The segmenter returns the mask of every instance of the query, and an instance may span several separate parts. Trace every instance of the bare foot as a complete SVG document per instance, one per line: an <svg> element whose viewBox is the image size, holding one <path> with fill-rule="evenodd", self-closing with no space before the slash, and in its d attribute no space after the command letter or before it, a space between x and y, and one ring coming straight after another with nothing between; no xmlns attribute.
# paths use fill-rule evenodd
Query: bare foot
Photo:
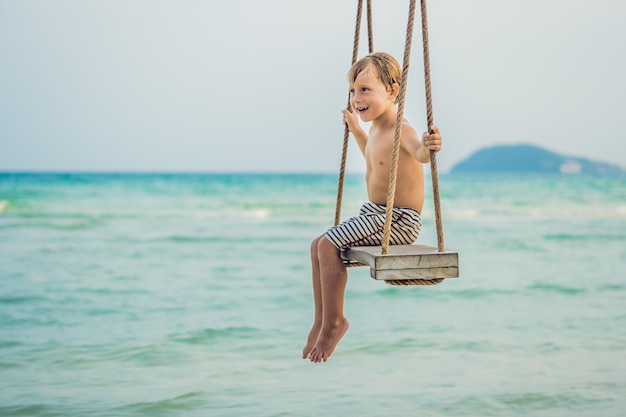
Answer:
<svg viewBox="0 0 626 417"><path fill-rule="evenodd" d="M321 331L314 347L308 356L311 362L318 363L322 361L326 362L332 354L336 346L347 331L349 327L349 321L344 318L332 327L325 329Z"/></svg>
<svg viewBox="0 0 626 417"><path fill-rule="evenodd" d="M313 349L320 333L321 323L314 323L307 338L307 342L302 352L302 358L307 359L310 353Z"/></svg>

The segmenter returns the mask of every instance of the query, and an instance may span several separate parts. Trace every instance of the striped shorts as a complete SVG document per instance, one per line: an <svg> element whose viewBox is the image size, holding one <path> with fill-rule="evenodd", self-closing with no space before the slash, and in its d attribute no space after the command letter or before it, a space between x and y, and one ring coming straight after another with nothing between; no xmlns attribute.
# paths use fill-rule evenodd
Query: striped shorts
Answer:
<svg viewBox="0 0 626 417"><path fill-rule="evenodd" d="M386 211L386 206L367 202L362 205L358 216L349 219L336 226L329 229L324 236L334 244L338 249L342 250L354 246L378 246L382 244ZM390 244L410 244L416 241L421 228L421 217L419 211L411 208L394 208L392 212L392 221L390 237Z"/></svg>

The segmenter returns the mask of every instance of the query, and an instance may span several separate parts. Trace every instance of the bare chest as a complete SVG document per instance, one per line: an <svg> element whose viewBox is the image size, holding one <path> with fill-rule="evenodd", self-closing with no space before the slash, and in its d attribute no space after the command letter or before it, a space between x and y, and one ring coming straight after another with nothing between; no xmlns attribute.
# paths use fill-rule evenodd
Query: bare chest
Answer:
<svg viewBox="0 0 626 417"><path fill-rule="evenodd" d="M393 148L393 139L391 138L370 137L365 148L365 152L364 153L368 168L374 170L378 170L382 168L388 168L391 164L391 160Z"/></svg>

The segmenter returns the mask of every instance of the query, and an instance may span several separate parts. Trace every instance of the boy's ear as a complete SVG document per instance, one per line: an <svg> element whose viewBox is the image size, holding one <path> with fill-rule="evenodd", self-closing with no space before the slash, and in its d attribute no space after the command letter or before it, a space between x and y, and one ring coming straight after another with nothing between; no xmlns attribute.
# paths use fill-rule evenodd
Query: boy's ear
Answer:
<svg viewBox="0 0 626 417"><path fill-rule="evenodd" d="M396 102L399 95L400 87L398 83L393 83L391 87L391 89L390 93L395 103Z"/></svg>

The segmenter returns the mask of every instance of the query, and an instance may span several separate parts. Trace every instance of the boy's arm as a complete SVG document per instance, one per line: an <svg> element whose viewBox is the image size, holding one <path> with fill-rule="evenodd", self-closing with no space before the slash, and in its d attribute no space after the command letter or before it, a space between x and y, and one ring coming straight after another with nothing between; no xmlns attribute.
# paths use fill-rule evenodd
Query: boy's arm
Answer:
<svg viewBox="0 0 626 417"><path fill-rule="evenodd" d="M420 140L414 128L406 129L406 124L403 129L403 139L402 141L403 145L408 152L415 157L415 159L422 163L430 163L430 150L437 152L441 149L442 139L439 128L436 126L431 126L431 132L425 132Z"/></svg>
<svg viewBox="0 0 626 417"><path fill-rule="evenodd" d="M354 112L344 109L343 112L343 120L354 137L363 155L365 154L365 148L368 138L368 134L363 130L358 121L358 115Z"/></svg>

